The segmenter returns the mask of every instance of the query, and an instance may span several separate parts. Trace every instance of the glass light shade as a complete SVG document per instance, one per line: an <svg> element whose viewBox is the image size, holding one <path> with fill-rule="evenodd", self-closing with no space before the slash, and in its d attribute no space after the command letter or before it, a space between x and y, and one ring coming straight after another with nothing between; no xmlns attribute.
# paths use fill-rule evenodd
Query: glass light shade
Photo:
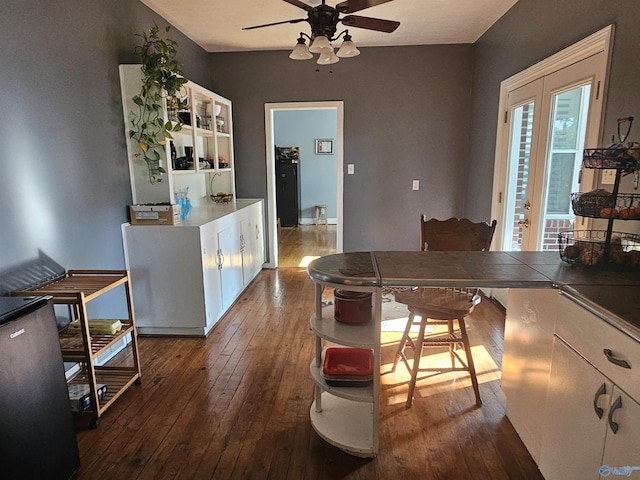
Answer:
<svg viewBox="0 0 640 480"><path fill-rule="evenodd" d="M309 48L310 53L319 53L328 52L329 50L334 51L327 37L322 35L315 37L315 38Z"/></svg>
<svg viewBox="0 0 640 480"><path fill-rule="evenodd" d="M358 56L360 52L355 45L352 40L345 40L342 44L337 52L337 56L342 58L346 58Z"/></svg>
<svg viewBox="0 0 640 480"><path fill-rule="evenodd" d="M305 43L298 43L291 52L289 56L290 59L299 60L304 60L309 59L313 57L312 53L309 50Z"/></svg>
<svg viewBox="0 0 640 480"><path fill-rule="evenodd" d="M329 52L325 52L321 53L317 61L317 64L322 65L331 65L339 62L340 59L339 59L333 51Z"/></svg>

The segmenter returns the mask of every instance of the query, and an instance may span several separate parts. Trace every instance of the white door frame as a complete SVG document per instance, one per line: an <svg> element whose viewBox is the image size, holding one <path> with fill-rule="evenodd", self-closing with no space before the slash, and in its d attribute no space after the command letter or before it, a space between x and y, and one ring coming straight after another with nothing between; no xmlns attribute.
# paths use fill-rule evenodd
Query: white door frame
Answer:
<svg viewBox="0 0 640 480"><path fill-rule="evenodd" d="M501 82L497 127L492 199L491 218L499 219L494 237L494 242L503 238L505 225L504 216L505 204L504 193L508 172L509 131L507 122L509 93L527 84L601 52L605 52L608 65L613 41L614 25L610 25L570 46L552 56ZM583 181L587 184L594 181L593 172L583 171ZM596 95L604 96L605 88L599 85L594 87L601 90ZM597 127L598 135L601 130L604 117L600 114L600 123ZM604 105L604 99L599 104Z"/></svg>
<svg viewBox="0 0 640 480"><path fill-rule="evenodd" d="M337 253L341 253L343 249L343 148L344 116L344 101L328 101L324 102L303 102L265 103L266 162L267 184L267 201L268 223L267 227L269 243L268 248L268 261L263 265L267 268L278 268L278 249L277 224L275 163L274 152L275 144L273 128L274 118L274 112L279 111L302 110L319 110L324 109L335 110L337 115L337 138L334 144L337 161L337 247Z"/></svg>

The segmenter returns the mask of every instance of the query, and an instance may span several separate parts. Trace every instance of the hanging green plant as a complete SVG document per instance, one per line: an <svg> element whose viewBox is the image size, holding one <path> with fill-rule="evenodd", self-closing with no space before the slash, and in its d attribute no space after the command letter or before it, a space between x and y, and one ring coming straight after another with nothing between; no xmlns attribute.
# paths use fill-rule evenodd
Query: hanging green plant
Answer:
<svg viewBox="0 0 640 480"><path fill-rule="evenodd" d="M183 125L177 120L165 119L163 98L169 111L187 108L187 100L179 95L187 79L183 76L180 63L176 60L177 44L173 39L159 37L159 27L155 24L150 30L136 35L142 39L143 43L135 47L134 53L141 57L142 83L140 93L132 98L137 108L131 115L132 128L129 132L129 137L139 144L140 152L135 154L136 158L141 156L148 166L149 179L152 184L162 181L162 175L166 172L160 162L167 141L173 138L171 133L180 131ZM169 33L169 25L164 32Z"/></svg>

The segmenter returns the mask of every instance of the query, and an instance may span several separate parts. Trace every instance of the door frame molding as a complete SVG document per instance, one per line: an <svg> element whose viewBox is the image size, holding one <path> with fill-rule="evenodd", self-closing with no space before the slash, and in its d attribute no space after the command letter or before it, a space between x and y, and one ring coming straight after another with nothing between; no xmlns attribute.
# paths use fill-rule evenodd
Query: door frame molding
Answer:
<svg viewBox="0 0 640 480"><path fill-rule="evenodd" d="M343 189L344 177L343 169L344 101L323 101L321 102L299 102L265 103L266 168L267 186L267 218L266 222L268 234L268 261L263 265L267 268L277 268L278 262L277 214L276 205L276 185L274 149L275 145L273 124L274 120L274 112L279 111L304 110L335 110L337 117L337 137L334 143L337 163L337 228L336 251L340 254L343 250Z"/></svg>
<svg viewBox="0 0 640 480"><path fill-rule="evenodd" d="M614 25L612 24L532 66L502 81L500 85L500 91L497 126L492 196L491 218L500 218L504 220L499 222L493 239L502 239L505 227L504 216L504 208L505 202L502 196L506 182L507 169L506 164L508 156L509 140L508 122L503 121L508 113L508 99L510 92L540 78L551 74L580 61L602 52L606 52L607 70L605 77L605 85L609 74L609 60L613 43ZM605 116L601 115L598 131L601 132ZM606 88L602 88L603 106L605 105L604 97L606 93Z"/></svg>

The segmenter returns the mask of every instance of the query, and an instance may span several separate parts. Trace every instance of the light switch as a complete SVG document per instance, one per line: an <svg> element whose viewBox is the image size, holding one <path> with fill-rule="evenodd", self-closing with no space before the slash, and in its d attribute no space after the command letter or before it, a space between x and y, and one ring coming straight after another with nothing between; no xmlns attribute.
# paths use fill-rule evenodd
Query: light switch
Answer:
<svg viewBox="0 0 640 480"><path fill-rule="evenodd" d="M419 180L413 180L412 185L412 190L416 191L419 190Z"/></svg>
<svg viewBox="0 0 640 480"><path fill-rule="evenodd" d="M347 167L347 174L352 175L354 174L354 164L348 164Z"/></svg>

